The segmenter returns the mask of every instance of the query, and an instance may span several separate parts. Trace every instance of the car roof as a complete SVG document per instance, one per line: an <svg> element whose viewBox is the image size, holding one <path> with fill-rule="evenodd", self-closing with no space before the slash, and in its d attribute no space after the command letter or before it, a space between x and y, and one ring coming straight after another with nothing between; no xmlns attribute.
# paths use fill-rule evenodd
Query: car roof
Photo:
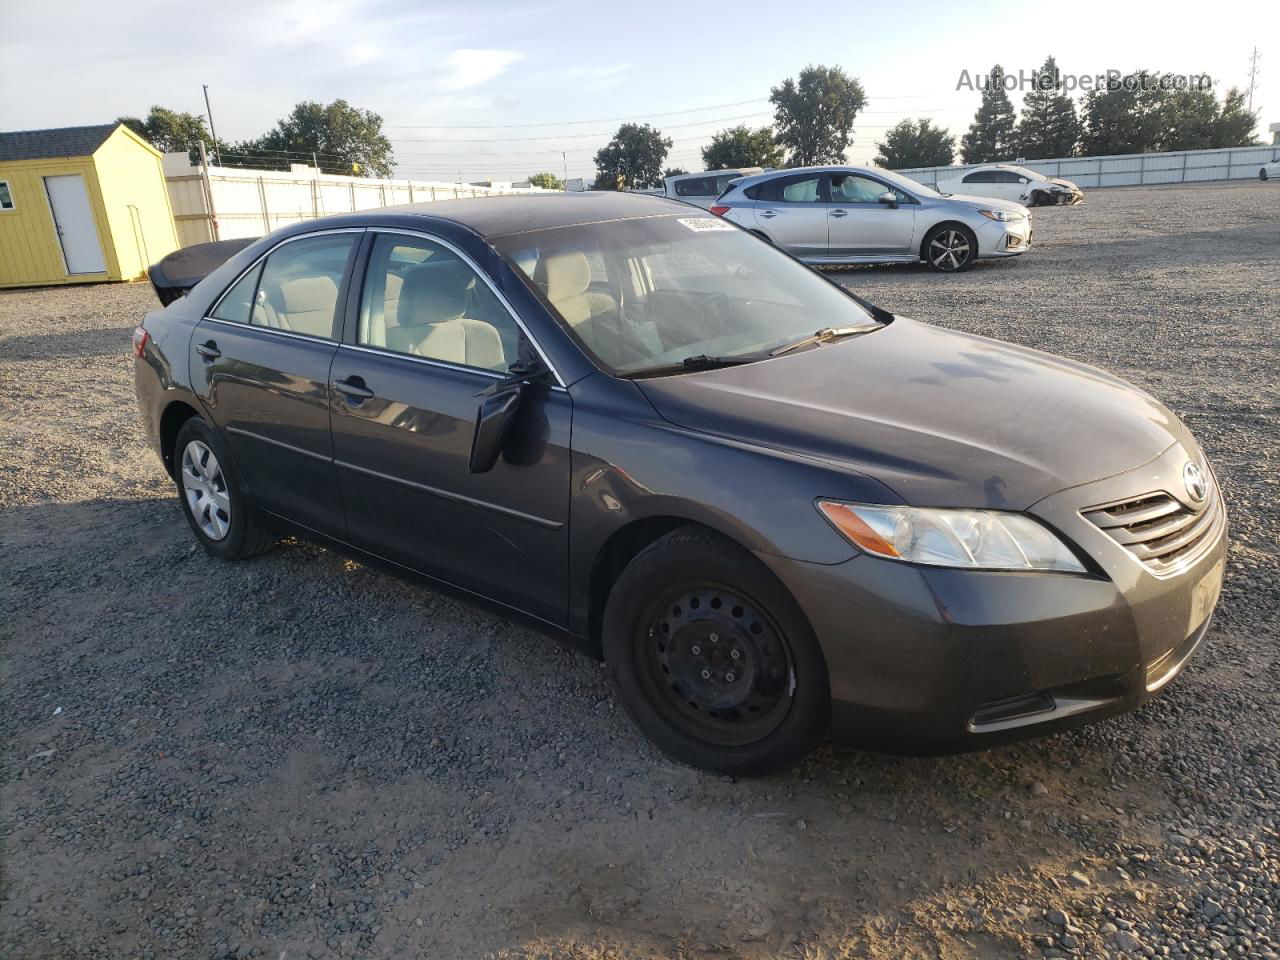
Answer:
<svg viewBox="0 0 1280 960"><path fill-rule="evenodd" d="M486 239L526 232L609 221L678 214L689 215L691 208L688 204L658 196L625 192L590 191L586 192L555 192L443 200L377 208L366 212L383 217L403 218L409 226L417 217L428 217L457 223Z"/></svg>
<svg viewBox="0 0 1280 960"><path fill-rule="evenodd" d="M840 164L838 165L817 165L813 166L776 169L746 176L736 182L733 186L742 187L749 186L778 177L809 173L838 172L846 172L865 173L873 176L892 171L886 171L880 168L853 164Z"/></svg>

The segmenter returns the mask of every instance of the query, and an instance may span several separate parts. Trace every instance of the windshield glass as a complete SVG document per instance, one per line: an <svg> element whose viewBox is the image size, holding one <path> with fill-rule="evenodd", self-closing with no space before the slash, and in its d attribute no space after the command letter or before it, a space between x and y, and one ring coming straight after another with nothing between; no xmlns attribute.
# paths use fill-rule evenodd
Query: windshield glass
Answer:
<svg viewBox="0 0 1280 960"><path fill-rule="evenodd" d="M677 365L690 356L737 357L760 354L826 328L878 325L869 313L832 283L732 224L718 218L690 213L547 229L498 238L494 246L532 282L570 330L604 369L622 376Z"/></svg>

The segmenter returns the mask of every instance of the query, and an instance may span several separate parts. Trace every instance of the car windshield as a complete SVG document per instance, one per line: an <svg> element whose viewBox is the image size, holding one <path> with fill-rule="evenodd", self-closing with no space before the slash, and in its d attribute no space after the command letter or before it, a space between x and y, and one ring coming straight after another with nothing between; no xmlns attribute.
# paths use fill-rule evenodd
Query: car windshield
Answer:
<svg viewBox="0 0 1280 960"><path fill-rule="evenodd" d="M1024 176L1032 180L1047 180L1047 177L1037 172L1021 166L1011 166L1006 168L1020 176Z"/></svg>
<svg viewBox="0 0 1280 960"><path fill-rule="evenodd" d="M713 216L690 213L570 226L512 235L495 240L496 249L523 273L602 368L623 377L680 366L687 359L763 357L771 350L829 328L874 327L879 324L849 293L736 226Z"/></svg>

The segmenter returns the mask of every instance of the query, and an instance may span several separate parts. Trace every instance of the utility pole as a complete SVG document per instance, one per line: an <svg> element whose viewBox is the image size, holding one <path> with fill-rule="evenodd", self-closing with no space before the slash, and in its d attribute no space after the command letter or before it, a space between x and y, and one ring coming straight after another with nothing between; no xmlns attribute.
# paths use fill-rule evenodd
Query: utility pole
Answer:
<svg viewBox="0 0 1280 960"><path fill-rule="evenodd" d="M1248 110L1251 114L1253 110L1253 98L1256 85L1259 66L1260 55L1258 50L1255 46L1250 57Z"/></svg>
<svg viewBox="0 0 1280 960"><path fill-rule="evenodd" d="M208 85L202 85L210 129L211 139L212 137L215 162L221 167L221 160L218 145L218 141L214 127L208 93Z"/></svg>
<svg viewBox="0 0 1280 960"><path fill-rule="evenodd" d="M567 183L567 152L562 150L562 159L564 179Z"/></svg>

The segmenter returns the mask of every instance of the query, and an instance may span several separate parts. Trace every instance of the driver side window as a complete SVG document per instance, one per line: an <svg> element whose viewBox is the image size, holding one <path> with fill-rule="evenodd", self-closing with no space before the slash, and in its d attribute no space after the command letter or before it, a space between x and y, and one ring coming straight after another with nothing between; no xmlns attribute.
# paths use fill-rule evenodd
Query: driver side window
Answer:
<svg viewBox="0 0 1280 960"><path fill-rule="evenodd" d="M518 355L520 332L515 320L480 276L460 257L444 246L427 240L383 233L374 241L362 294L358 341L360 345L503 373Z"/></svg>
<svg viewBox="0 0 1280 960"><path fill-rule="evenodd" d="M794 203L812 203L820 201L820 176L814 176L795 180L782 184L780 192L782 201Z"/></svg>

